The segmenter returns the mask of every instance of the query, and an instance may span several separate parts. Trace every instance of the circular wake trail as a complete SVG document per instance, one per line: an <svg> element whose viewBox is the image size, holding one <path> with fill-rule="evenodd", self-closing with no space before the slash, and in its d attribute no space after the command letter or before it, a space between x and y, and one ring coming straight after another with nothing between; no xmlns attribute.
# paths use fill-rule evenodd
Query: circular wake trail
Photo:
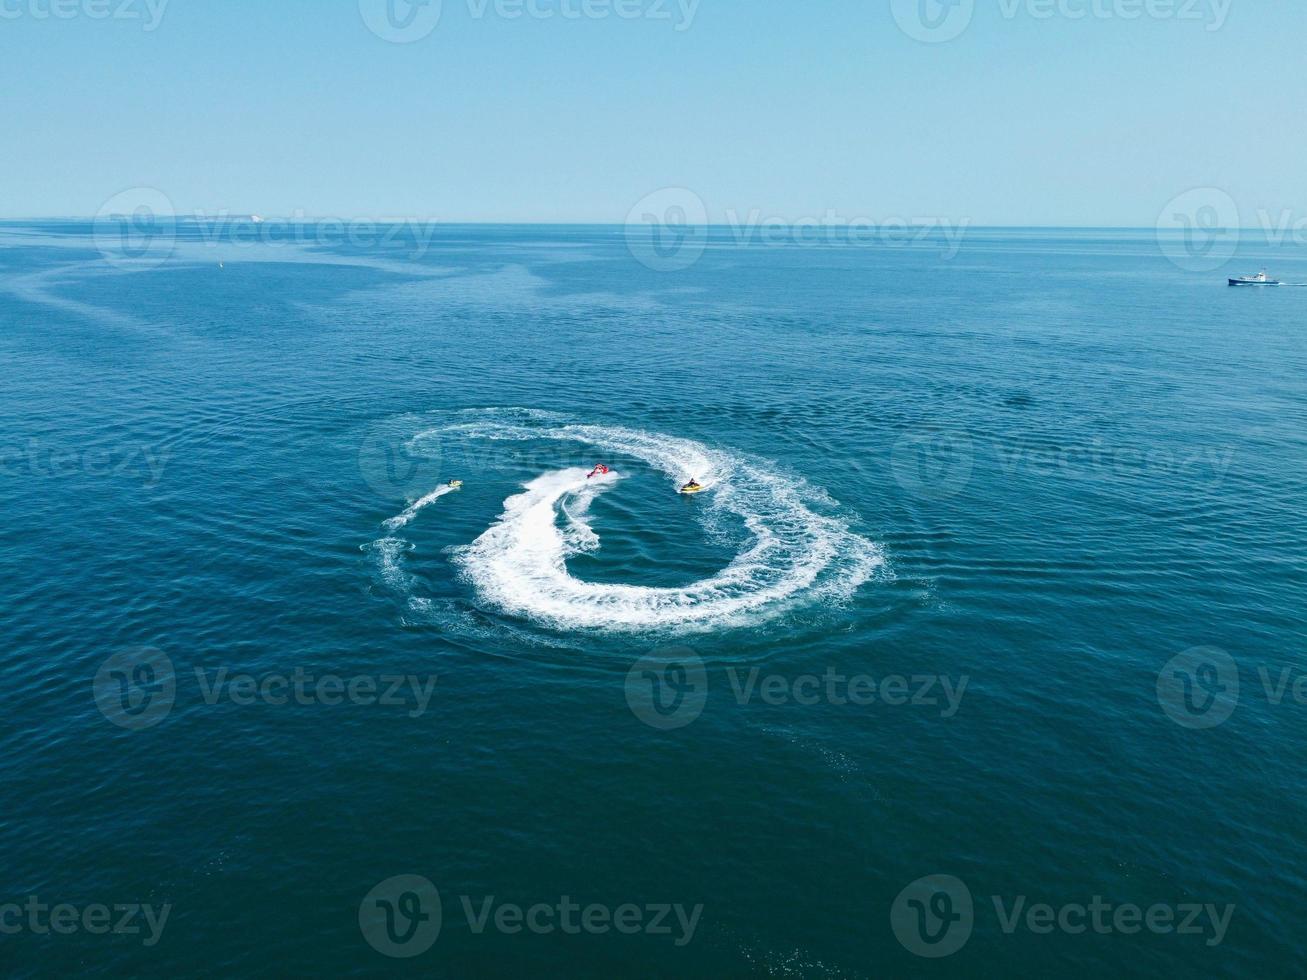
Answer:
<svg viewBox="0 0 1307 980"><path fill-rule="evenodd" d="M695 477L710 490L700 498L704 519L710 528L729 514L743 521L749 540L741 552L719 573L684 586L662 587L586 582L569 574L568 558L599 548L600 538L587 521L589 501L618 482L617 475L588 480L586 469L574 468L545 472L507 500L500 519L470 545L455 550L455 561L483 601L503 612L555 630L595 629L619 632L662 630L701 631L758 623L797 605L843 600L885 566L882 551L876 544L852 532L843 520L814 512L808 502L830 503L822 492L738 456L691 441L628 428L569 424L543 412L466 412L461 421L424 432L412 440L415 451L427 440L543 440L581 443L611 456L633 457L668 475L670 490Z"/></svg>

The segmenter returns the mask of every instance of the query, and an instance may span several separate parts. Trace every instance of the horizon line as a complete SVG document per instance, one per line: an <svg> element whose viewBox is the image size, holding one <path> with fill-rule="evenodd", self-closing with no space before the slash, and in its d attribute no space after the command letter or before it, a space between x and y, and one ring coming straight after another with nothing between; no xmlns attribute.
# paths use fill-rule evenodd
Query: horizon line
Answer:
<svg viewBox="0 0 1307 980"><path fill-rule="evenodd" d="M177 214L170 216L178 221L229 220L251 220L257 217L260 223L288 221L302 223L333 221L366 221L378 224L399 224L419 222L464 227L518 227L522 226L622 228L630 226L633 222L612 220L602 221L529 219L497 220L467 219L446 219L414 215L378 217L365 215L262 215L246 211L226 211L207 213L202 211L188 214ZM1088 224L1039 224L1003 223L967 224L971 230L999 229L1008 230L1101 230L1142 231L1183 233L1183 229L1159 229L1156 225ZM0 216L0 224L13 224L29 222L80 222L93 223L108 216L94 215L35 215L31 216ZM1232 225L1203 229L1207 233L1230 231L1267 231L1262 225ZM898 217L864 223L860 220L846 222L848 227L872 227L906 220ZM739 228L740 223L708 222L701 224L685 224L690 228ZM761 221L748 223L756 226L809 223L810 218L800 218L783 222ZM907 222L906 228L932 227L927 224Z"/></svg>

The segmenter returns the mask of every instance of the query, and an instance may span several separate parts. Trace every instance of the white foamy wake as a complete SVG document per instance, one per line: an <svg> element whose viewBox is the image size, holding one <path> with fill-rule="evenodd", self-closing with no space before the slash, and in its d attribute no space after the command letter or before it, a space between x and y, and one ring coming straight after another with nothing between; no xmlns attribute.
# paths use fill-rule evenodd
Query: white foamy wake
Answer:
<svg viewBox="0 0 1307 980"><path fill-rule="evenodd" d="M809 502L829 502L821 491L737 456L692 441L627 428L569 424L540 412L481 411L462 414L460 421L422 433L412 441L416 449L426 440L461 439L571 441L602 450L608 457L636 458L669 476L669 492L695 477L711 491L696 499L710 528L726 514L743 520L749 544L719 573L682 587L655 587L581 581L567 571L568 558L598 548L601 539L587 521L589 501L616 483L616 475L587 481L585 468L569 468L543 473L506 501L499 520L471 544L454 551L456 562L483 602L504 612L555 630L596 629L619 632L655 630L698 631L757 623L798 605L848 598L885 564L878 545L852 532L842 520L810 510Z"/></svg>
<svg viewBox="0 0 1307 980"><path fill-rule="evenodd" d="M368 548L375 556L377 567L382 579L391 590L398 592L406 591L410 585L410 577L404 569L404 557L408 551L412 550L412 545L406 540L393 537L385 537L372 542Z"/></svg>
<svg viewBox="0 0 1307 980"><path fill-rule="evenodd" d="M382 579L390 589L396 592L406 592L411 585L411 578L404 569L405 555L414 548L409 541L393 535L410 523L423 510L445 495L453 492L458 488L447 486L442 486L414 501L401 513L385 521L383 525L390 534L373 542L367 547L376 557L377 567Z"/></svg>
<svg viewBox="0 0 1307 980"><path fill-rule="evenodd" d="M384 522L384 527L391 531L395 531L407 525L424 509L440 498L458 489L447 485L440 487L409 505L402 513Z"/></svg>

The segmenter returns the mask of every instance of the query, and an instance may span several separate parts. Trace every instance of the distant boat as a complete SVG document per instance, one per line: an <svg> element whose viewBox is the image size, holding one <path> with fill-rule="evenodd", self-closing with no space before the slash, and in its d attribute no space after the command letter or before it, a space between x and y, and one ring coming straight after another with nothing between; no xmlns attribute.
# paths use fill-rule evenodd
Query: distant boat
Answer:
<svg viewBox="0 0 1307 980"><path fill-rule="evenodd" d="M1255 276L1246 276L1228 279L1229 286L1277 286L1282 284L1277 280L1269 279L1266 271L1263 270Z"/></svg>

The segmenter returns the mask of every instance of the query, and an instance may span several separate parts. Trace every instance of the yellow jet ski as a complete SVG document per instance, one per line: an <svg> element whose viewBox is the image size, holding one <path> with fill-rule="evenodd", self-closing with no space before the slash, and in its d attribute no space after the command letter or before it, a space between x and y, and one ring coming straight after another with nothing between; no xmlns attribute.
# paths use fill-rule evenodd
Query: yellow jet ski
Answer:
<svg viewBox="0 0 1307 980"><path fill-rule="evenodd" d="M463 486L463 481L459 480L451 480L447 485L453 489L461 489Z"/></svg>
<svg viewBox="0 0 1307 980"><path fill-rule="evenodd" d="M679 493L685 495L691 495L703 492L706 488L695 480L692 480L680 488Z"/></svg>

